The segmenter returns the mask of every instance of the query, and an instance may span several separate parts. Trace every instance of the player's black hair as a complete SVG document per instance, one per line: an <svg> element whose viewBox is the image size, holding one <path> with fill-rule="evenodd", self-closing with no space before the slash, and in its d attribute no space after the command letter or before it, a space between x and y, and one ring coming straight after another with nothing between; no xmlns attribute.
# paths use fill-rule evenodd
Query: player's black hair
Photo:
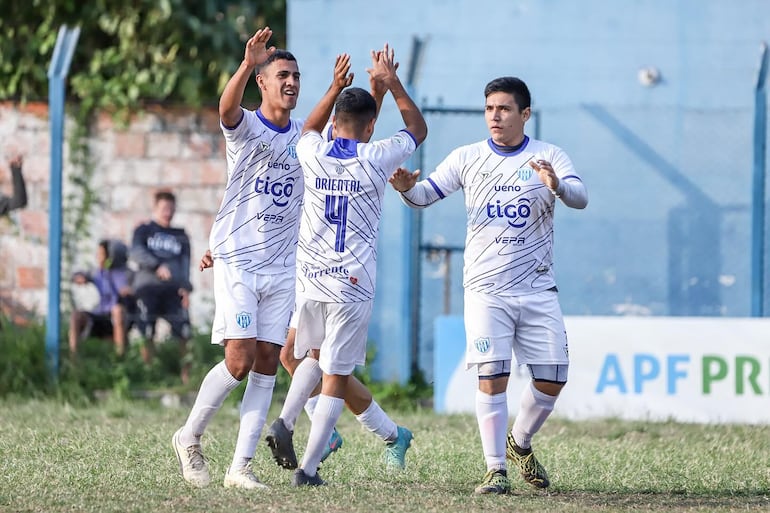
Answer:
<svg viewBox="0 0 770 513"><path fill-rule="evenodd" d="M521 79L514 77L499 77L489 82L486 86L484 92L485 98L491 94L497 92L504 92L512 95L521 111L531 106L531 96L528 87Z"/></svg>
<svg viewBox="0 0 770 513"><path fill-rule="evenodd" d="M127 263L128 250L126 245L121 241L113 239L103 239L98 242L99 246L103 248L107 257L105 264L105 268L110 269L118 269L126 267Z"/></svg>
<svg viewBox="0 0 770 513"><path fill-rule="evenodd" d="M255 71L255 75L258 75L264 68L268 66L273 62L277 60L285 60L297 62L295 56L290 52L286 50L282 49L276 49L268 58L265 62L258 66Z"/></svg>
<svg viewBox="0 0 770 513"><path fill-rule="evenodd" d="M362 131L366 124L376 117L377 107L376 102L369 92L359 87L349 87L341 92L335 103L335 116L337 124L350 125L357 132Z"/></svg>

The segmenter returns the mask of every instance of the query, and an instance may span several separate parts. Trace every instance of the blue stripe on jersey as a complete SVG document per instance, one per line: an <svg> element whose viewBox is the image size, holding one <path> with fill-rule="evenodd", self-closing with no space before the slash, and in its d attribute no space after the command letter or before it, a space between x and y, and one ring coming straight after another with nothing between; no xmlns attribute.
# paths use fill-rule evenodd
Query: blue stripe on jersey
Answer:
<svg viewBox="0 0 770 513"><path fill-rule="evenodd" d="M334 139L334 140L331 150L326 154L330 157L345 159L354 158L358 156L357 149L358 141L354 139L338 138Z"/></svg>
<svg viewBox="0 0 770 513"><path fill-rule="evenodd" d="M291 119L288 123L285 127L279 127L267 120L261 112L261 110L257 110L256 113L257 116L267 127L276 132L285 133L289 131L291 127Z"/></svg>
<svg viewBox="0 0 770 513"><path fill-rule="evenodd" d="M434 181L429 177L428 176L427 180L431 185L440 198L444 200L445 196Z"/></svg>
<svg viewBox="0 0 770 513"><path fill-rule="evenodd" d="M406 129L403 129L399 131L402 132L403 132L409 135L415 144L415 146L417 146L419 145L415 137Z"/></svg>
<svg viewBox="0 0 770 513"><path fill-rule="evenodd" d="M503 151L499 150L500 146L494 143L490 137L487 141L488 145L493 152L498 155L505 157L514 156L520 154L528 145L530 139L525 135L522 143L518 146L516 150L508 152Z"/></svg>

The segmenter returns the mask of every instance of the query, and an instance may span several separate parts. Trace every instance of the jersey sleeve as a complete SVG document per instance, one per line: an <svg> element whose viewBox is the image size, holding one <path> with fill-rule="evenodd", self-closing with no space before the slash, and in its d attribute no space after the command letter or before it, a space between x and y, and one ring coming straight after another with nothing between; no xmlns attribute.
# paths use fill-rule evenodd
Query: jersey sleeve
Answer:
<svg viewBox="0 0 770 513"><path fill-rule="evenodd" d="M462 186L463 154L462 149L458 149L449 154L426 179L420 181L411 189L401 193L402 200L409 206L415 208L424 208L444 198L457 190Z"/></svg>
<svg viewBox="0 0 770 513"><path fill-rule="evenodd" d="M372 159L382 163L385 172L389 174L396 170L402 164L413 154L416 149L416 142L413 136L407 130L401 130L389 138L377 141L371 145L370 149L373 153L371 156Z"/></svg>
<svg viewBox="0 0 770 513"><path fill-rule="evenodd" d="M546 158L551 164L556 174L559 178L559 184L555 193L562 201L566 205L572 208L576 208L581 209L586 207L588 202L587 190L582 180L566 152L556 146L552 146Z"/></svg>
<svg viewBox="0 0 770 513"><path fill-rule="evenodd" d="M318 146L324 142L324 138L319 132L313 131L309 131L302 134L302 135L297 143L296 148L297 154L301 161L309 158L316 153Z"/></svg>

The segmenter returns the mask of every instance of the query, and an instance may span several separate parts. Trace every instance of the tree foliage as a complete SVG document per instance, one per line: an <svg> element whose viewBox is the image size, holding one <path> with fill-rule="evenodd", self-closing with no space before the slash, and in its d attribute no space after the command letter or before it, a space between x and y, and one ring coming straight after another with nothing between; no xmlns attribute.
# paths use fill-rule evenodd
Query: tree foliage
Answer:
<svg viewBox="0 0 770 513"><path fill-rule="evenodd" d="M80 26L80 35L68 78L68 96L76 100L86 112L104 108L123 112L135 110L144 102L166 101L194 106L215 103L225 84L242 59L245 41L261 26L270 25L276 35L271 44L285 46L285 0L133 0L94 0L87 2L75 0L4 0L0 8L0 99L46 100L48 92L47 70L51 60L59 26Z"/></svg>

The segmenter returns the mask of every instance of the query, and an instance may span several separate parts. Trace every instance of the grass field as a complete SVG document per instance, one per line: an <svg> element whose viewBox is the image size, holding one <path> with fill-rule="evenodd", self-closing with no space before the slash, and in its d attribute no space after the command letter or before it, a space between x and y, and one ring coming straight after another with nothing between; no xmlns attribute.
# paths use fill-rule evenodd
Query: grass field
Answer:
<svg viewBox="0 0 770 513"><path fill-rule="evenodd" d="M0 511L5 512L175 512L180 511L443 512L542 512L667 511L671 512L770 511L770 426L713 426L608 420L577 423L551 418L535 441L537 453L549 472L553 484L547 493L529 488L512 471L514 490L509 496L473 496L472 491L485 472L475 420L473 416L438 416L430 412L393 414L393 418L414 430L415 440L405 472L389 473L380 466L383 444L362 429L348 412L343 415L339 428L345 439L344 447L325 463L320 473L330 486L313 489L297 489L290 486L290 472L275 466L263 441L259 446L254 466L257 473L272 489L259 492L223 489L221 482L232 453L239 418L231 406L219 412L204 438L204 450L215 480L208 489L192 489L181 479L170 443L171 434L186 418L187 408L163 408L151 402L125 402L114 400L93 407L77 408L52 402L0 402ZM303 450L309 424L303 415L295 436L299 451Z"/></svg>

